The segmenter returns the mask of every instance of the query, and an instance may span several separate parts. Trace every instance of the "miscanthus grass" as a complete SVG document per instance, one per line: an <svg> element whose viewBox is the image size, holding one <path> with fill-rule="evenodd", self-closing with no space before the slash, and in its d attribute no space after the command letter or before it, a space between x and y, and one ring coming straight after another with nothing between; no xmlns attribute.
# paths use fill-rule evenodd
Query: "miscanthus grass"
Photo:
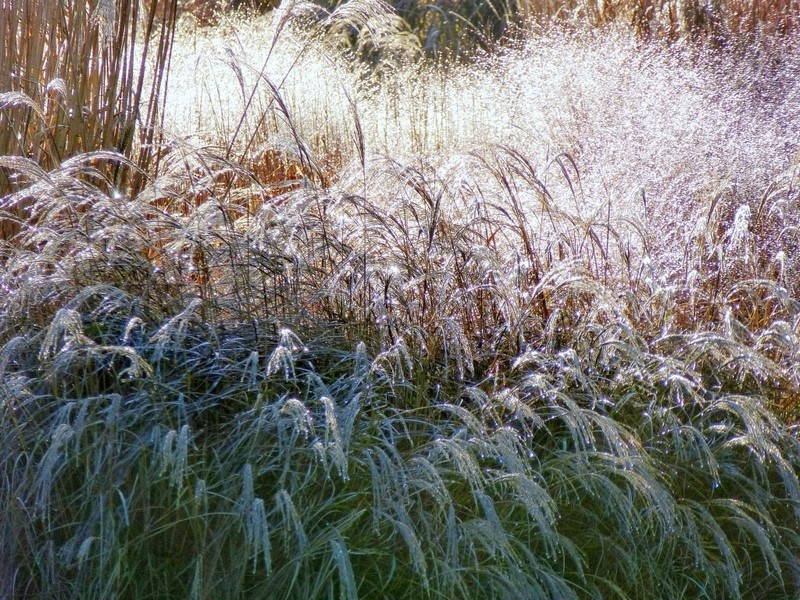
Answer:
<svg viewBox="0 0 800 600"><path fill-rule="evenodd" d="M172 39L177 13L177 0L165 0L143 6L137 1L100 0L93 2L66 0L1 0L0 7L3 16L0 22L0 154L27 155L48 171L76 153L113 149L135 159L143 169L153 162L152 151L163 109ZM14 179L8 179L6 171L0 169L0 193L5 194L16 188ZM144 86L145 66L149 64L160 74Z"/></svg>
<svg viewBox="0 0 800 600"><path fill-rule="evenodd" d="M754 243L760 223L793 230L797 194L790 180L777 181L758 206L738 209L730 221L711 215L701 241L687 249L688 279L669 283L652 277L647 255L633 255L605 222L588 222L560 209L520 156L499 148L491 161L481 155L456 182L428 166L385 162L371 174L366 195L300 188L249 213L224 184L209 185L205 202L186 208L184 197L196 182L185 165L220 165L211 150L197 149L135 197L118 196L102 178L91 183L91 163L111 156L84 156L47 175L24 162L3 162L32 179L31 187L4 200L30 202L28 226L4 250L1 338L4 586L15 597L576 597L792 597L798 589L799 441L774 411L791 416L796 406L799 307L789 283L756 267L759 261L791 261ZM520 204L528 193L540 203L539 220L528 216Z"/></svg>
<svg viewBox="0 0 800 600"><path fill-rule="evenodd" d="M800 194L779 121L795 109L794 79L781 69L783 90L760 100L747 81L759 82L756 56L741 79L717 76L703 89L708 57L624 51L608 60L638 75L589 84L582 76L602 63L574 38L542 37L541 56L558 61L558 48L572 48L572 70L550 90L575 89L572 101L552 106L534 94L495 104L498 115L539 114L510 133L469 112L451 147L436 135L447 123L402 120L441 90L420 86L419 106L403 99L383 112L377 99L399 88L389 72L367 80L336 62L335 42L316 33L313 45L294 44L288 67L246 59L246 43L225 60L241 74L237 109L220 76L218 97L192 116L200 126L214 113L219 120L193 138L180 131L158 149L158 169L145 172L131 159L110 150L78 154L49 169L24 156L0 157L18 188L0 200L0 218L14 221L16 233L0 243L0 595L23 598L795 598L800 591L800 444L796 435L800 314L796 274ZM677 82L705 112L680 136L667 90L672 64L695 66ZM303 68L318 61L333 73L318 96L292 97ZM490 96L492 69L442 82ZM531 48L497 59L501 81L516 71ZM612 106L640 127L615 141ZM628 86L658 117L626 101L612 81ZM143 185L126 188L110 175L116 169L137 174ZM740 126L727 128L713 98L733 108ZM746 124L747 111L755 107L767 131ZM524 134L533 122L548 133L539 138ZM380 12L330 17L370 20ZM655 95L638 82L648 72ZM408 86L436 79L424 72Z"/></svg>

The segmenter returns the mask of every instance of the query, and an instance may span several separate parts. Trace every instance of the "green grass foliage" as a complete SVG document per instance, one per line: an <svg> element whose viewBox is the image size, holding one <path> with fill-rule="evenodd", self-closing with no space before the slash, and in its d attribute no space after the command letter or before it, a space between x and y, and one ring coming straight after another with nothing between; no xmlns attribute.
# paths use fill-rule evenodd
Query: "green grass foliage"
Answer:
<svg viewBox="0 0 800 600"><path fill-rule="evenodd" d="M455 67L405 77L348 69L329 34L347 23L367 24L386 14L381 7L353 5L330 13L323 28L280 45L294 33L278 18L262 51L263 69L230 48L227 68L187 101L193 135L164 132L149 167L111 148L77 152L50 166L23 152L0 157L15 188L0 199L0 219L14 226L0 244L0 594L8 598L275 598L790 599L800 595L800 443L796 428L800 387L800 300L797 280L800 195L787 140L770 130L795 110L795 79L784 77L776 96L755 100L764 55L751 54L707 92L697 74L714 72L711 55L691 52L659 62L663 46L633 46L603 60L629 65L635 102L626 104L614 81L584 86L579 69L599 73L589 48L599 38L543 34L538 56L565 61L564 77L536 96L519 68L530 49L466 74ZM491 79L513 73L535 122L516 121L511 99L482 121L480 110L457 119L423 107L465 102L464 89L485 103L508 90ZM707 110L707 119L658 110L663 81L675 81ZM741 119L729 131L713 108L715 97ZM616 129L610 115L619 109L638 131ZM182 42L178 31L173 81L181 81ZM164 123L180 128L181 116L167 106ZM303 88L326 65L329 82ZM748 128L746 117L754 106L761 126ZM669 79L672 60L681 65L683 79ZM186 39L205 44L213 30ZM225 73L240 95L225 93Z"/></svg>
<svg viewBox="0 0 800 600"><path fill-rule="evenodd" d="M544 248L509 190L539 185L517 155L477 167L506 182L506 193L490 201L450 189L430 171L387 163L382 174L397 184L396 200L300 190L248 217L231 201L212 198L183 216L166 204L184 177L170 173L134 198L114 197L106 184L85 182L87 156L43 177L32 186L31 226L7 250L2 316L2 413L4 584L19 597L522 597L543 598L624 597L789 598L796 588L800 491L797 437L770 410L795 394L798 304L777 282L706 269L712 282L698 281L689 289L661 286L640 269L624 291L604 283L595 257L619 255L599 223L576 224L567 213L548 212L555 242ZM663 327L697 314L692 327ZM734 231L715 242L730 248ZM696 298L682 306L676 299L686 293Z"/></svg>

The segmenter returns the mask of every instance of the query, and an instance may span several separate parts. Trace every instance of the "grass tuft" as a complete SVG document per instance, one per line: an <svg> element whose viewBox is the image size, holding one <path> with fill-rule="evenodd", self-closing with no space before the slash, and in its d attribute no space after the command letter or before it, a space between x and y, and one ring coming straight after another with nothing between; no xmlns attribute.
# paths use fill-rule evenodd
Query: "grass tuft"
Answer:
<svg viewBox="0 0 800 600"><path fill-rule="evenodd" d="M797 187L792 145L797 56L789 44L769 62L760 51L634 42L624 34L531 29L518 47L478 62L472 72L455 63L420 69L394 43L408 33L383 3L348 3L329 11L306 5L285 5L272 17L200 31L170 23L176 5L147 4L148 36L134 35L139 8L103 2L89 9L58 5L78 33L90 31L98 70L61 77L47 91L64 100L92 82L138 73L137 53L160 37L159 56L138 87L150 91L149 111L132 87L113 102L139 102L140 140L124 148L106 141L56 154L32 141L49 110L41 92L14 84L0 94L0 120L15 118L15 146L0 157L8 185L0 199L0 474L0 594L13 598L331 598L792 598L798 595L800 497L798 415ZM632 4L561 5L571 19L603 24L630 17ZM352 30L383 52L373 69L347 63ZM646 12L652 32L688 9L690 4L663 3L661 13ZM167 74L189 100L158 108ZM2 46L6 50L57 25L43 21ZM96 133L122 126L98 107ZM18 24L40 14L23 1ZM191 43L205 51L201 60L186 62ZM728 3L713 27L728 27ZM555 7L528 6L550 16Z"/></svg>

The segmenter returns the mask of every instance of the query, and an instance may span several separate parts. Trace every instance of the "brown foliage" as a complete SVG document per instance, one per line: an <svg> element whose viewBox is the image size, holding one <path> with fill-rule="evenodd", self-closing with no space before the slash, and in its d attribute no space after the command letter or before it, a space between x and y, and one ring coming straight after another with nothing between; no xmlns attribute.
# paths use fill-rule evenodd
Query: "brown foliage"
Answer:
<svg viewBox="0 0 800 600"><path fill-rule="evenodd" d="M72 156L96 150L114 150L131 159L144 170L149 168L167 82L166 66L169 56L176 15L176 0L166 0L142 10L137 0L99 0L88 3L83 0L0 0L0 133L0 154L26 157L45 170L50 170ZM124 173L112 168L107 174L119 185L137 185ZM15 183L0 169L0 195L15 188ZM0 223L0 237L6 236L15 229L10 223ZM146 88L144 72L150 62L154 75Z"/></svg>

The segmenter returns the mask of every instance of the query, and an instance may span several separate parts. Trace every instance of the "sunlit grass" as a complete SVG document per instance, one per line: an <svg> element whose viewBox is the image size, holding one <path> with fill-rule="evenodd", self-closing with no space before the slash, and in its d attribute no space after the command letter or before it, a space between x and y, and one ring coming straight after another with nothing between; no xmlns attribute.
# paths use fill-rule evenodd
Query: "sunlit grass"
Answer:
<svg viewBox="0 0 800 600"><path fill-rule="evenodd" d="M152 149L156 162L137 185L123 186L109 172L139 173L135 162L109 150L76 154L51 167L26 156L0 157L17 190L0 199L0 215L18 231L0 243L0 596L25 598L794 598L800 588L800 499L798 421L800 330L797 269L800 194L796 179L797 55L788 48L779 55L637 42L627 34L539 30L516 48L466 67L411 64L414 53L354 66L336 28L381 18L385 7L354 5L338 13L316 15L310 30L269 18L204 30L179 29L174 41L163 145Z"/></svg>

